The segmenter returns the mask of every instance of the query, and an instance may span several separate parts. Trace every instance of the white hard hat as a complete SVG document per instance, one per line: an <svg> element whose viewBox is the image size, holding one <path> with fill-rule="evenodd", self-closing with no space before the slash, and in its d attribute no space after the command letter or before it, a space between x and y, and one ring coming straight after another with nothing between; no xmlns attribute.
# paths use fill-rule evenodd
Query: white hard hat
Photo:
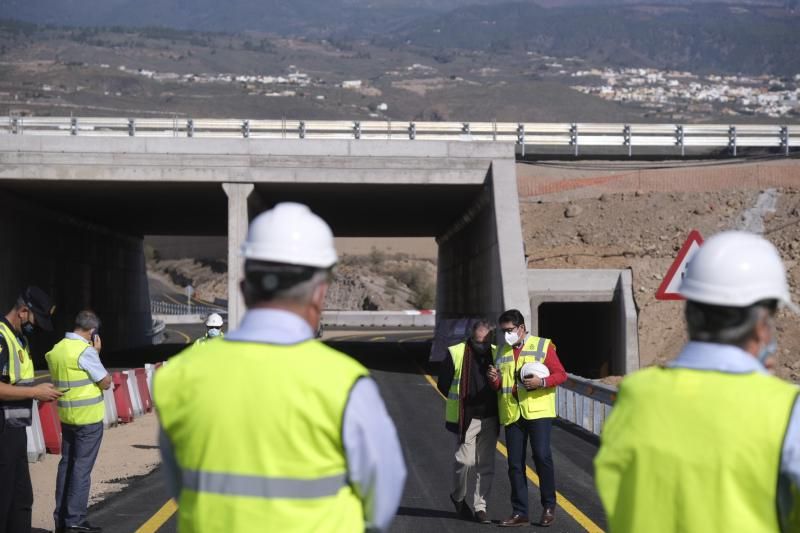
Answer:
<svg viewBox="0 0 800 533"><path fill-rule="evenodd" d="M533 375L540 378L544 378L549 376L550 372L547 366L542 363L538 362L530 362L524 364L520 369L520 376L521 380L527 376Z"/></svg>
<svg viewBox="0 0 800 533"><path fill-rule="evenodd" d="M714 235L702 244L688 264L685 276L679 288L679 293L688 300L704 304L733 307L747 307L763 300L775 299L798 313L798 308L791 300L785 269L778 251L773 244L764 238L755 234L738 231L730 231Z"/></svg>
<svg viewBox="0 0 800 533"><path fill-rule="evenodd" d="M207 318L205 324L208 327L219 327L223 326L223 319L220 314L214 313L210 313Z"/></svg>
<svg viewBox="0 0 800 533"><path fill-rule="evenodd" d="M316 267L324 269L332 267L338 260L334 244L333 234L327 223L302 203L278 203L274 208L259 215L251 222L246 240L242 247L242 254L246 259L296 265Z"/></svg>

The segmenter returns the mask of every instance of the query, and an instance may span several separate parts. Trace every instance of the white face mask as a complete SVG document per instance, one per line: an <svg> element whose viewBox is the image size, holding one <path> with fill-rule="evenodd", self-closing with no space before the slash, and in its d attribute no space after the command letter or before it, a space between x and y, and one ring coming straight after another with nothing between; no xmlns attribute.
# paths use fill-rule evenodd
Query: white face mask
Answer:
<svg viewBox="0 0 800 533"><path fill-rule="evenodd" d="M208 337L215 337L220 335L221 331L221 330L216 328L212 328L207 330L207 333Z"/></svg>
<svg viewBox="0 0 800 533"><path fill-rule="evenodd" d="M520 339L520 338L518 334L515 329L515 331L509 332L505 332L504 336L506 344L512 346L518 343Z"/></svg>

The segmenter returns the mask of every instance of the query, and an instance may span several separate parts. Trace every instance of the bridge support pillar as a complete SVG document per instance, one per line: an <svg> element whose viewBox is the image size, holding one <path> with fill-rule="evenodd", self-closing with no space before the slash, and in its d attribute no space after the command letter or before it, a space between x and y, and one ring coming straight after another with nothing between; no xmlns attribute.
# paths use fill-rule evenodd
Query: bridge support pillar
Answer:
<svg viewBox="0 0 800 533"><path fill-rule="evenodd" d="M243 261L240 254L241 246L245 240L249 223L249 205L248 200L254 189L254 184L248 183L223 183L222 186L228 198L228 328L233 329L237 327L245 311L245 303L239 287L239 283L243 275Z"/></svg>

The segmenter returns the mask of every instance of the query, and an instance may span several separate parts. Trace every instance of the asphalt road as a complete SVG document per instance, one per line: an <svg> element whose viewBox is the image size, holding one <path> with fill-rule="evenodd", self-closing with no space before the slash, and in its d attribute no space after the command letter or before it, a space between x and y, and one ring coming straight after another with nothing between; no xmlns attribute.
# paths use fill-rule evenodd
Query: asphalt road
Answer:
<svg viewBox="0 0 800 533"><path fill-rule="evenodd" d="M493 526L467 522L456 517L449 499L454 437L444 429L444 401L426 375L436 370L426 366L430 332L401 332L365 331L357 334L341 335L331 332L328 340L333 346L354 356L370 368L397 428L406 457L408 477L403 498L391 531L395 533L484 531ZM598 447L594 438L559 422L553 429L552 439L559 503L555 524L548 529L533 525L524 529L559 532L601 531L605 526L602 510L592 481L592 460ZM132 481L126 490L93 507L90 513L91 521L113 532L176 532L176 518L173 505L168 501L160 471L149 475ZM488 502L490 518L496 523L510 515L510 488L506 472L502 430L496 459L494 485ZM529 481L530 517L536 521L541 511L537 487Z"/></svg>

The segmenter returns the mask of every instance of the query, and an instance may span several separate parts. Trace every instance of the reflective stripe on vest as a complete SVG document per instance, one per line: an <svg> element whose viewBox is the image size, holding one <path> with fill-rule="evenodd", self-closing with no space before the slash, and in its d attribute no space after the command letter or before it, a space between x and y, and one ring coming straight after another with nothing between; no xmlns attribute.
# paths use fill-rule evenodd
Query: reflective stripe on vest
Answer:
<svg viewBox="0 0 800 533"><path fill-rule="evenodd" d="M53 380L53 385L57 388L70 388L88 385L95 383L90 379L82 379L84 380L70 381L63 381Z"/></svg>
<svg viewBox="0 0 800 533"><path fill-rule="evenodd" d="M182 476L183 488L195 491L234 496L240 496L266 498L277 498L308 499L334 496L342 489L348 485L345 474L313 479L302 479L228 474L224 473L189 470L182 470Z"/></svg>
<svg viewBox="0 0 800 533"><path fill-rule="evenodd" d="M506 345L498 353L495 359L495 364L498 368L501 375L502 383L501 392L498 404L500 423L507 426L522 417L527 420L534 420L544 418L552 418L556 417L555 400L555 387L541 388L529 391L521 386L517 386L517 398L513 396L514 384L522 385L519 376L519 370L525 363L532 362L544 363L550 346L550 339L529 336L524 343L517 360L514 360L513 347Z"/></svg>
<svg viewBox="0 0 800 533"><path fill-rule="evenodd" d="M104 401L102 394L97 397L79 400L74 400L70 401L60 400L59 399L57 403L59 407L66 408L72 408L88 406L93 405L100 403Z"/></svg>
<svg viewBox="0 0 800 533"><path fill-rule="evenodd" d="M16 386L31 387L35 381L35 372L33 363L27 343L21 344L15 332L8 327L5 322L0 321L0 333L6 342L9 351L8 358L9 384ZM12 421L12 425L16 427L31 425L33 400L19 400L17 401L6 401L0 402L0 407L4 414L6 421Z"/></svg>
<svg viewBox="0 0 800 533"><path fill-rule="evenodd" d="M55 345L51 351L46 354L46 358L54 386L64 391L64 395L57 401L58 412L60 420L64 423L72 425L88 425L103 421L105 413L105 406L102 391L89 376L87 372L80 367L79 360L83 352L91 346L87 341L80 339L64 338Z"/></svg>
<svg viewBox="0 0 800 533"><path fill-rule="evenodd" d="M800 521L796 514L780 527L777 500L784 441L790 417L798 396L798 386L761 373L733 374L715 371L652 367L632 373L622 381L615 404L603 427L600 448L594 462L596 486L608 518L609 530L616 532L663 532L699 533L735 531L748 532L799 531Z"/></svg>
<svg viewBox="0 0 800 533"><path fill-rule="evenodd" d="M173 358L154 375L154 400L164 432L172 444L176 460L182 470L182 484L179 496L178 531L197 533L225 531L310 531L322 526L325 531L346 533L364 531L365 508L356 491L347 481L347 461L342 434L344 412L353 386L367 371L359 362L315 340L285 346L216 339L191 347ZM258 414L258 423L252 424L253 405L271 406ZM326 379L323 383L309 368L324 368ZM191 392L212 389L213 395ZM247 382L258 383L258 387L242 387Z"/></svg>

